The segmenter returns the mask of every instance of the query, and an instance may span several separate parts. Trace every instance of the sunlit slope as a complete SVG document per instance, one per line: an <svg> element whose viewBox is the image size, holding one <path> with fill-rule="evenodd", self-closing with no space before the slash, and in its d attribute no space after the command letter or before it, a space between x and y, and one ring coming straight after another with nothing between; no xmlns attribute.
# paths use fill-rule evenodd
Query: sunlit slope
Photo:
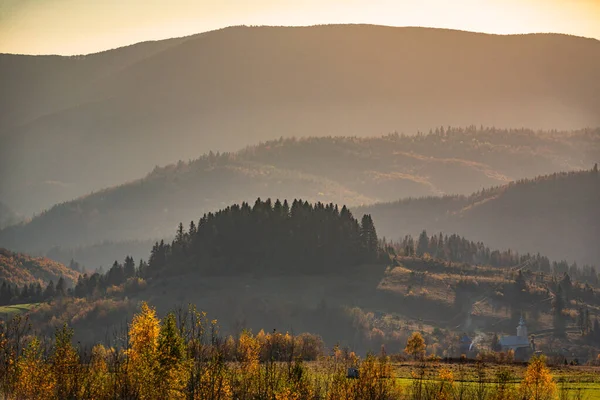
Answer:
<svg viewBox="0 0 600 400"><path fill-rule="evenodd" d="M16 253L0 248L0 281L5 281L8 283L20 285L35 283L47 284L51 280L56 284L60 277L72 282L77 280L78 273L55 261L41 257L32 257L26 254Z"/></svg>

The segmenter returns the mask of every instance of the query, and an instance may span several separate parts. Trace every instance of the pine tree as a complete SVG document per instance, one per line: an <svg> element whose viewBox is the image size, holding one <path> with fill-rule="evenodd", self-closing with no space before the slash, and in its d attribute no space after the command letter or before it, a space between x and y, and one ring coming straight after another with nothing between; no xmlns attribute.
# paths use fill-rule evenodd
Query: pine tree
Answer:
<svg viewBox="0 0 600 400"><path fill-rule="evenodd" d="M64 278L61 276L58 281L56 287L56 295L60 297L64 297L66 294L66 284Z"/></svg>
<svg viewBox="0 0 600 400"><path fill-rule="evenodd" d="M426 231L424 229L419 236L418 243L417 241L416 255L419 257L423 257L425 253L429 253L429 239Z"/></svg>
<svg viewBox="0 0 600 400"><path fill-rule="evenodd" d="M362 217L360 232L361 245L363 249L365 259L369 260L373 260L376 258L378 250L378 240L376 231L372 219L370 215L367 214Z"/></svg>
<svg viewBox="0 0 600 400"><path fill-rule="evenodd" d="M26 302L29 298L30 297L28 287L26 284L24 284L20 294L20 297L21 301Z"/></svg>
<svg viewBox="0 0 600 400"><path fill-rule="evenodd" d="M3 281L1 286L0 289L0 305L6 305L10 304L11 298L12 297L10 291L9 286L6 281Z"/></svg>
<svg viewBox="0 0 600 400"><path fill-rule="evenodd" d="M572 286L572 282L570 276L566 271L563 276L563 278L560 283L560 287L564 296L564 297L568 302L570 298L570 294Z"/></svg>
<svg viewBox="0 0 600 400"><path fill-rule="evenodd" d="M593 333L596 344L600 343L600 321L596 318L593 323Z"/></svg>
<svg viewBox="0 0 600 400"><path fill-rule="evenodd" d="M519 270L515 279L515 289L518 294L522 292L527 290L527 284L523 275L522 270Z"/></svg>
<svg viewBox="0 0 600 400"><path fill-rule="evenodd" d="M191 239L196 234L197 230L196 226L193 220L190 223L189 229L188 233Z"/></svg>
<svg viewBox="0 0 600 400"><path fill-rule="evenodd" d="M180 222L176 233L175 240L176 243L183 244L183 243L185 239L185 233L184 228L182 223Z"/></svg>
<svg viewBox="0 0 600 400"><path fill-rule="evenodd" d="M75 296L81 298L86 297L87 293L86 286L87 275L80 275L77 282L75 286L74 293Z"/></svg>
<svg viewBox="0 0 600 400"><path fill-rule="evenodd" d="M127 279L135 276L135 263L132 257L128 256L125 259L124 264L123 266L125 279Z"/></svg>
<svg viewBox="0 0 600 400"><path fill-rule="evenodd" d="M55 297L56 295L56 293L53 281L51 279L45 289L44 294L43 293L44 300L49 300Z"/></svg>
<svg viewBox="0 0 600 400"><path fill-rule="evenodd" d="M35 295L36 301L42 301L43 291L40 283L38 282L35 286Z"/></svg>

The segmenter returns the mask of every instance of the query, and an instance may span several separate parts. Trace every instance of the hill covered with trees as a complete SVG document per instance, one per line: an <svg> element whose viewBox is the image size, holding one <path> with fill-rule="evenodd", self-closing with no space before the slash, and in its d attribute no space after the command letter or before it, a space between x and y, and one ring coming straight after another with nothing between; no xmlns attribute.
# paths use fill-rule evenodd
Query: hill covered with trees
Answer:
<svg viewBox="0 0 600 400"><path fill-rule="evenodd" d="M319 333L328 344L339 342L361 351L379 349L383 344L388 349L399 349L415 329L427 333L432 353L439 356L457 353L456 330L493 333L512 332L522 314L532 332L541 332L535 343L551 351L556 351L556 341L581 355L600 345L600 325L597 321L600 298L599 274L595 266L563 261L553 261L544 255L492 249L480 241L475 242L455 234L425 233L395 241L378 240L376 227L368 214L356 219L346 207L295 200L291 203L257 199L253 206L243 203L209 213L187 227L180 223L174 240L157 242L147 255L147 261L126 257L123 263L117 261L104 273L82 273L73 287L64 290L64 284L32 290L46 302L31 313L32 322L43 332L50 333L66 321L84 333L76 339L86 343L107 337L109 327L118 326L139 301L149 301L162 315L176 304L202 304L202 308L220 321L223 331L236 333L248 329L275 328ZM24 302L22 295L13 295L12 303Z"/></svg>
<svg viewBox="0 0 600 400"><path fill-rule="evenodd" d="M251 202L258 198L302 198L312 202L343 203L351 207L401 198L450 194L469 194L485 187L501 185L518 178L588 167L600 157L600 133L597 129L568 132L541 132L469 127L465 128L438 128L430 133L412 136L394 135L372 138L329 137L300 139L282 139L263 143L232 153L209 153L195 160L156 168L144 178L121 186L102 190L69 202L57 205L27 223L0 231L0 244L8 248L57 256L59 261L68 262L72 256L90 268L110 265L114 259L123 259L126 255L145 256L132 241L141 241L172 237L175 224L234 203ZM120 245L102 247L107 258L98 257L96 249L100 243L130 241L131 247ZM424 227L418 224L409 227L412 216L407 215L408 220L397 224L401 229L408 228L407 233L416 233ZM386 236L398 234L386 230Z"/></svg>
<svg viewBox="0 0 600 400"><path fill-rule="evenodd" d="M394 132L414 132L441 125L465 126L469 124L540 129L574 129L599 126L600 42L592 39L553 34L504 36L426 28L401 28L361 25L335 25L306 27L234 27L183 38L139 44L96 54L68 57L0 54L0 75L4 77L0 111L0 197L19 214L27 215L104 187L135 179L155 166L192 158L210 150L233 151L246 145L283 136L373 136Z"/></svg>
<svg viewBox="0 0 600 400"><path fill-rule="evenodd" d="M312 203L302 200L286 201L257 199L252 206L247 203L235 204L184 225L180 223L173 242L156 242L139 263L129 256L122 263L117 261L104 273L97 271L80 274L75 285L61 295L54 296L55 304L76 299L63 307L47 307L36 311L36 321L46 321L39 325L48 331L47 317L55 321L68 320L84 326L85 331L92 337L97 337L98 332L90 332L89 325L97 326L93 315L101 314L113 323L118 323L116 315L131 311L131 305L140 300L151 300L163 310L177 303L195 302L199 295L206 306L222 317L230 330L244 308L248 311L248 324L270 323L280 318L270 315L254 296L264 296L265 305L269 304L272 295L285 300L280 306L296 308L299 314L292 319L283 318L279 323L297 322L307 314L319 297L311 298L305 305L302 300L315 290L339 297L335 302L361 298L374 291L388 259L382 251L372 219L367 215L356 219L346 206L339 208L335 204ZM298 324L301 329L323 323L323 316ZM357 287L355 291L343 293L349 283ZM305 296L297 298L290 294L303 289ZM14 295L12 303L20 301L21 297ZM257 284L264 285L264 289L256 288ZM172 298L175 287L177 300ZM106 304L114 300L119 304Z"/></svg>
<svg viewBox="0 0 600 400"><path fill-rule="evenodd" d="M62 277L70 284L76 281L79 274L78 272L68 268L64 265L52 260L41 257L32 257L25 254L16 253L0 248L0 281L16 285L30 284L35 283L46 284L52 281L57 282Z"/></svg>
<svg viewBox="0 0 600 400"><path fill-rule="evenodd" d="M262 202L259 198L252 207L247 203L232 206L215 213L208 213L196 224L192 221L187 231L180 223L175 239L172 244L156 243L148 262L148 274L199 271L206 274L233 275L248 273L269 275L286 274L334 273L348 267L377 261L379 257L379 246L377 234L370 215L364 215L359 223L344 205L340 211L336 205L319 203L313 204L300 200L294 200L290 205L286 200L273 202L269 199Z"/></svg>
<svg viewBox="0 0 600 400"><path fill-rule="evenodd" d="M355 212L371 214L379 230L380 235L390 238L400 238L408 234L414 235L424 229L430 232L453 232L480 240L496 248L508 248L522 252L542 253L554 260L570 259L581 263L596 264L600 256L597 240L600 234L600 178L596 165L592 170L548 175L532 179L521 180L505 185L483 190L468 196L450 196L407 199L395 202L356 208Z"/></svg>

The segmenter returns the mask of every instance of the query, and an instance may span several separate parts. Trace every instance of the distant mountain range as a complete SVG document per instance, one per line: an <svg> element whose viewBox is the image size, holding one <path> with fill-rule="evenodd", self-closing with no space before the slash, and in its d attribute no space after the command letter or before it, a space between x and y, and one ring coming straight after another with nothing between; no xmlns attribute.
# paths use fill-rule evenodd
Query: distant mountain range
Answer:
<svg viewBox="0 0 600 400"><path fill-rule="evenodd" d="M505 185L480 191L470 196L451 196L410 199L358 208L355 212L372 214L379 235L394 239L410 234L414 236L424 229L431 233L443 232L464 235L498 248L516 250L520 252L541 253L555 260L567 260L598 266L600 258L600 249L598 242L600 230L600 178L597 167L590 171L554 174L530 180L522 180Z"/></svg>
<svg viewBox="0 0 600 400"><path fill-rule="evenodd" d="M571 132L535 132L524 130L472 129L445 129L426 135L409 136L393 135L368 139L333 137L277 140L250 147L235 153L207 154L197 160L156 168L144 178L120 186L102 190L56 206L25 223L0 231L0 246L36 254L52 254L57 260L68 262L71 256L91 269L120 260L128 254L147 257L147 251L139 252L140 246L149 239L171 238L178 223L196 222L204 213L244 201L253 202L258 198L296 198L356 206L413 197L425 197L414 202L417 211L395 217L393 213L376 224L386 236L396 238L405 233L415 233L424 228L456 232L456 218L445 225L433 223L450 212L457 212L470 204L472 197L432 197L458 193L467 195L487 187L504 185L523 176L534 176L575 169L586 169L600 158L600 129ZM367 209L379 220L382 211L397 207L393 205ZM464 235L477 239L485 232L467 231ZM569 211L554 207L554 213L567 216ZM486 241L497 247L504 244L494 242L493 237ZM545 249L544 254L562 256L557 253ZM548 215L550 225L559 217ZM588 209L579 207L581 213Z"/></svg>
<svg viewBox="0 0 600 400"><path fill-rule="evenodd" d="M232 151L263 140L295 136L376 136L392 132L414 132L442 125L462 126L473 125L568 129L600 126L600 41L556 34L502 36L426 28L397 28L361 25L298 27L235 27L183 38L144 43L91 55L73 57L0 55L0 75L3 79L0 100L0 199L17 213L27 215L99 189L139 178L152 168L182 159L194 159L208 150ZM336 190L339 201L346 196L361 201L373 196ZM245 165L229 172L245 182L249 168ZM318 187L313 177L294 178ZM267 173L259 168L251 174L260 175L264 185ZM278 176L269 175L268 179L289 180L285 172ZM440 181L434 187L446 191Z"/></svg>

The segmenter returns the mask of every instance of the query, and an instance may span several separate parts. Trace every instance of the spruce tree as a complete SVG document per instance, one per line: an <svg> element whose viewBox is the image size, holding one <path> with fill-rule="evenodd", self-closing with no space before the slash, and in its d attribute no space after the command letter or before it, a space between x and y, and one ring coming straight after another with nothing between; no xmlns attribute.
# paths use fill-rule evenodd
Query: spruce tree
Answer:
<svg viewBox="0 0 600 400"><path fill-rule="evenodd" d="M424 254L429 252L429 239L426 231L424 230L423 230L420 235L417 243L416 254L419 257L423 257Z"/></svg>
<svg viewBox="0 0 600 400"><path fill-rule="evenodd" d="M559 285L557 289L554 297L553 306L553 325L555 332L558 336L564 336L565 332L565 324L564 317L562 314L565 304L562 287Z"/></svg>
<svg viewBox="0 0 600 400"><path fill-rule="evenodd" d="M66 295L66 284L64 278L61 276L58 281L56 287L56 295L60 297L62 297Z"/></svg>
<svg viewBox="0 0 600 400"><path fill-rule="evenodd" d="M56 293L53 281L51 279L45 289L43 296L44 300L49 300L55 297Z"/></svg>
<svg viewBox="0 0 600 400"><path fill-rule="evenodd" d="M128 255L125 259L124 264L123 266L125 279L127 279L135 276L135 263L132 257Z"/></svg>

